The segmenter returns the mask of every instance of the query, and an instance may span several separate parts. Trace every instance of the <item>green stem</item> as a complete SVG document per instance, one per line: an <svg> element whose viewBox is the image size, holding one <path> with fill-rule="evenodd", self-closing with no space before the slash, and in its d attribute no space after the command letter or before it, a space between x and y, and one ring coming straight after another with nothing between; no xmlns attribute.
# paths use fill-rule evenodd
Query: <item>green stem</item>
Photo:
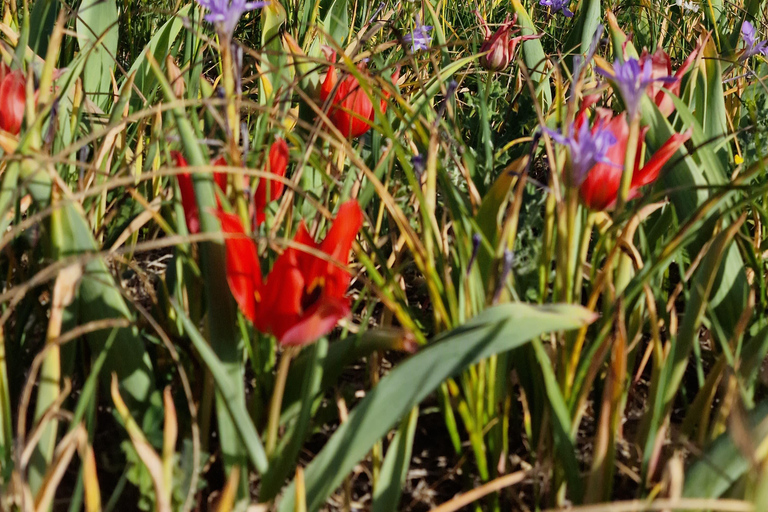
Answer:
<svg viewBox="0 0 768 512"><path fill-rule="evenodd" d="M624 165L624 170L622 174L616 210L621 211L624 207L629 197L634 168L637 152L638 144L638 140L640 133L640 118L636 116L630 121L629 132L627 142Z"/></svg>
<svg viewBox="0 0 768 512"><path fill-rule="evenodd" d="M288 347L284 352L279 364L272 398L270 408L267 437L265 448L267 456L270 457L277 445L277 436L285 387L290 366L290 362L297 350L295 347Z"/></svg>
<svg viewBox="0 0 768 512"><path fill-rule="evenodd" d="M228 126L228 136L230 159L232 166L241 166L241 158L239 146L240 132L239 104L240 99L235 86L234 65L230 43L231 39L219 35L222 78L225 95L227 99L226 109ZM235 205L238 215L243 222L246 230L250 230L250 223L247 203L244 192L247 178L241 174L234 174L232 181L235 194Z"/></svg>
<svg viewBox="0 0 768 512"><path fill-rule="evenodd" d="M481 112L483 128L483 144L485 151L485 155L486 167L489 171L493 169L493 150L491 136L490 120L488 116L489 106L489 100L493 82L494 72L488 71L486 75L486 81L483 98L483 102L481 106Z"/></svg>

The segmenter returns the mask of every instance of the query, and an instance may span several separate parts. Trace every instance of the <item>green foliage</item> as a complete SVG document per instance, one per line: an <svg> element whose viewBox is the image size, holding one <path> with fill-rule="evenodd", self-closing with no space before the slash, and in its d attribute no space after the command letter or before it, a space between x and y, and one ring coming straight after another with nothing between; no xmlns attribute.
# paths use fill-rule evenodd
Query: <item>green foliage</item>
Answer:
<svg viewBox="0 0 768 512"><path fill-rule="evenodd" d="M766 56L744 54L742 21L753 21L761 41L764 1L618 4L596 0L569 3L573 18L536 1L484 2L280 1L243 13L231 34L196 2L89 0L70 2L5 2L0 57L14 74L0 73L0 485L3 508L48 509L55 497L71 510L244 510L255 502L280 511L360 508L377 512L432 507L457 496L478 510L553 509L633 498L659 509L696 509L688 499L706 499L710 510L726 497L733 509L762 510L768 501L765 362L768 351L768 212ZM609 164L574 176L582 155L551 132L572 137L579 122L600 131L610 111L617 127L627 100L621 87L605 79L612 62L638 56L665 51L674 76L639 90L640 112L617 137L622 148ZM525 37L488 55L478 15L502 37ZM350 198L363 209L363 226L356 234L336 212ZM275 325L320 334L295 346L282 346ZM221 212L237 214L247 234L222 236ZM643 175L673 139L686 138L651 175ZM421 23L431 27L426 50L409 43ZM285 171L271 148L280 137L290 146ZM310 251L300 228L329 243ZM347 235L355 240L351 256L333 253ZM601 193L616 197L602 212L590 200ZM278 293L265 297L256 269ZM657 53L654 74L666 74L666 58ZM338 55L330 78L329 49ZM295 250L319 257L293 260ZM351 138L348 126L368 128ZM504 64L489 71L486 57Z"/></svg>

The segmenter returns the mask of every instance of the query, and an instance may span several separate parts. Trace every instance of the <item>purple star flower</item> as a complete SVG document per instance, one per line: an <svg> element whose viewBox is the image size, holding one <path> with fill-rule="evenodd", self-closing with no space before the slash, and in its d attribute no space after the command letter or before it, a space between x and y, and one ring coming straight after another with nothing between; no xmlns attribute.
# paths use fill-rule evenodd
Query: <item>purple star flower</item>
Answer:
<svg viewBox="0 0 768 512"><path fill-rule="evenodd" d="M610 130L602 128L599 124L594 130L590 129L587 122L583 122L577 132L567 136L546 128L543 129L556 142L568 148L570 159L570 171L567 176L568 185L577 188L583 183L591 169L600 162L612 166L616 166L607 156L607 151L618 141ZM573 132L572 125L568 132Z"/></svg>
<svg viewBox="0 0 768 512"><path fill-rule="evenodd" d="M636 58L629 58L623 63L617 60L613 65L613 75L602 69L598 68L597 72L610 79L619 91L623 99L630 118L634 118L638 114L641 101L645 94L647 89L653 82L658 81L669 83L673 83L675 78L671 76L652 78L653 64L650 59L647 59L642 66Z"/></svg>
<svg viewBox="0 0 768 512"><path fill-rule="evenodd" d="M741 58L742 60L758 54L765 55L768 51L768 41L762 40L757 40L755 27L750 22L745 20L742 25L741 34L743 40L745 44L745 48Z"/></svg>
<svg viewBox="0 0 768 512"><path fill-rule="evenodd" d="M403 42L411 44L411 51L414 53L421 50L427 50L431 43L431 37L428 33L434 28L431 26L421 25L418 13L415 18L415 27L411 33L407 34L403 37Z"/></svg>
<svg viewBox="0 0 768 512"><path fill-rule="evenodd" d="M565 17L570 18L575 14L567 8L567 7L571 0L539 0L539 4L542 6L549 7L552 12L561 11Z"/></svg>
<svg viewBox="0 0 768 512"><path fill-rule="evenodd" d="M223 35L227 38L231 37L243 13L252 10L262 8L270 4L270 1L224 0L197 0L198 4L210 11L204 19L217 26Z"/></svg>

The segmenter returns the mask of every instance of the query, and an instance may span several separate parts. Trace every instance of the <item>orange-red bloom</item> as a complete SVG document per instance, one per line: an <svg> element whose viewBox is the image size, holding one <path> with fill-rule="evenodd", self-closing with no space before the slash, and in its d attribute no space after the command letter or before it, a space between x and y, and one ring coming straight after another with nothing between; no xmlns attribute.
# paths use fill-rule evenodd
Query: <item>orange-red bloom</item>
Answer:
<svg viewBox="0 0 768 512"><path fill-rule="evenodd" d="M200 232L200 226L199 213L191 174L185 172L177 174L177 178L181 195L181 201L184 211L187 228L190 234L196 234ZM214 182L225 192L227 181L227 174L222 172L214 172ZM171 155L174 160L176 166L182 168L187 167L187 161L179 151L172 151ZM219 166L226 166L226 161L222 155L214 161L212 165Z"/></svg>
<svg viewBox="0 0 768 512"><path fill-rule="evenodd" d="M610 110L598 109L595 125L611 132L617 141L606 151L606 157L614 164L598 163L591 169L579 189L581 197L586 206L593 210L605 210L613 207L617 200L627 147L629 131L625 112L615 118ZM630 191L630 197L637 197L640 188L657 180L662 167L691 136L691 131L672 135L646 163L641 169L640 165L643 154L643 143L648 127L643 127L637 142L637 150ZM575 122L579 125L587 121L583 109Z"/></svg>
<svg viewBox="0 0 768 512"><path fill-rule="evenodd" d="M266 280L262 279L256 246L252 240L246 236L240 219L235 215L219 211L223 232L230 235L226 240L226 270L230 289L241 311L261 332L273 334L282 345L302 345L310 343L330 332L340 320L350 313L350 299L345 296L352 276L341 266L347 264L352 244L363 222L362 212L357 202L352 200L342 205L325 239L319 244L315 242L302 222L294 238L295 243L309 247L312 252L296 247L288 247L277 259ZM326 258L317 257L316 252L324 253Z"/></svg>
<svg viewBox="0 0 768 512"><path fill-rule="evenodd" d="M24 116L26 93L26 80L21 70L16 70L12 71L4 63L0 63L0 129L13 134L17 134L20 132Z"/></svg>
<svg viewBox="0 0 768 512"><path fill-rule="evenodd" d="M335 69L336 53L331 51L329 59L331 63L320 89L320 98L325 103L335 89L336 92L331 101L331 107L328 115L335 127L344 135L353 138L361 136L371 128L375 113L374 106L369 97L360 85L356 77L352 75L348 75L337 85L338 80ZM391 96L386 90L382 90L382 98L380 102L381 113L386 112L387 99ZM392 76L392 81L396 82L399 76L399 67ZM365 74L365 64L361 63L358 69Z"/></svg>
<svg viewBox="0 0 768 512"><path fill-rule="evenodd" d="M265 219L265 209L268 203L279 198L284 190L284 182L265 178L261 178L254 193L253 199L256 212L256 220L257 224L263 223ZM289 149L287 143L281 138L277 138L270 148L266 171L284 178L289 160Z"/></svg>
<svg viewBox="0 0 768 512"><path fill-rule="evenodd" d="M652 69L651 78L654 80L649 88L648 93L664 116L669 116L674 110L674 105L673 101L669 96L669 93L679 97L681 88L682 78L692 65L698 54L701 48L701 43L686 59L673 75L672 70L671 60L669 56L662 48L658 48L654 54L649 54L647 50L644 50L639 61L641 68L650 59L652 63ZM671 76L674 80L670 82L665 82L657 79Z"/></svg>

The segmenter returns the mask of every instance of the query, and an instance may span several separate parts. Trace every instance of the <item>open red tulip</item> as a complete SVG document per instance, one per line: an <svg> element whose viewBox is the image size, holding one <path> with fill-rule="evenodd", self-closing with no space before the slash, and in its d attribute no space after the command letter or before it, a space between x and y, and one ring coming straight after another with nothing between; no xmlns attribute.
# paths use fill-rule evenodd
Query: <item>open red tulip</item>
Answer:
<svg viewBox="0 0 768 512"><path fill-rule="evenodd" d="M614 164L599 163L590 170L579 189L581 198L586 206L593 210L604 210L613 208L618 196L628 141L629 129L626 118L626 113L614 117L611 111L604 109L598 109L596 123L613 134L617 141L608 149L606 156ZM630 191L630 198L637 197L640 188L653 182L657 179L663 166L673 155L691 136L691 130L671 136L652 156L642 168L640 165L644 151L643 143L648 127L643 127L637 142L637 150Z"/></svg>
<svg viewBox="0 0 768 512"><path fill-rule="evenodd" d="M0 63L0 129L13 134L19 134L21 129L25 111L26 87L26 80L21 70L16 70L12 71L4 63Z"/></svg>
<svg viewBox="0 0 768 512"><path fill-rule="evenodd" d="M692 66L703 44L703 40L699 45L685 60L673 75L672 70L671 58L660 46L654 54L649 54L647 50L644 50L639 61L641 68L649 58L652 63L652 74L651 78L655 79L667 77L671 76L674 80L670 82L665 82L658 80L654 80L648 90L648 93L664 116L669 116L675 109L673 101L669 96L669 93L679 97L681 88L682 78Z"/></svg>
<svg viewBox="0 0 768 512"><path fill-rule="evenodd" d="M273 334L282 345L306 345L329 333L350 311L350 299L345 296L351 277L345 268L353 242L363 222L362 212L355 199L342 204L324 241L315 243L302 221L294 238L294 242L308 247L312 252L296 247L288 247L277 259L266 280L262 279L256 246L246 234L238 216L220 211L218 212L223 232L230 235L226 240L226 271L231 292L244 316L261 332ZM317 252L324 253L325 258L318 257Z"/></svg>
<svg viewBox="0 0 768 512"><path fill-rule="evenodd" d="M263 223L265 219L265 209L268 203L279 198L284 190L284 182L265 178L261 178L254 193L254 202L256 213L256 220L257 224ZM280 177L284 177L289 161L289 149L287 143L281 138L277 138L270 148L266 171Z"/></svg>
<svg viewBox="0 0 768 512"><path fill-rule="evenodd" d="M190 234L196 234L200 232L200 227L199 212L192 179L191 175L186 172L177 174L177 179L181 195L181 202L184 210L187 227ZM227 174L223 172L214 172L214 182L218 185L222 192L226 192L227 178ZM186 160L180 152L172 150L171 155L174 160L176 167L184 168L188 165ZM222 156L213 161L213 165L218 166L227 166L225 158Z"/></svg>
<svg viewBox="0 0 768 512"><path fill-rule="evenodd" d="M331 63L320 89L320 98L324 103L336 89L336 92L331 101L331 108L329 112L329 118L334 125L342 134L351 138L355 138L364 134L371 128L375 113L373 105L369 97L360 85L356 77L349 74L337 85L338 80L335 69L336 53L331 51L329 59ZM379 101L382 113L386 112L387 100L391 95L385 90L381 90L383 98ZM399 76L399 67L392 76L392 81L396 82ZM365 74L365 63L360 63L359 70Z"/></svg>

